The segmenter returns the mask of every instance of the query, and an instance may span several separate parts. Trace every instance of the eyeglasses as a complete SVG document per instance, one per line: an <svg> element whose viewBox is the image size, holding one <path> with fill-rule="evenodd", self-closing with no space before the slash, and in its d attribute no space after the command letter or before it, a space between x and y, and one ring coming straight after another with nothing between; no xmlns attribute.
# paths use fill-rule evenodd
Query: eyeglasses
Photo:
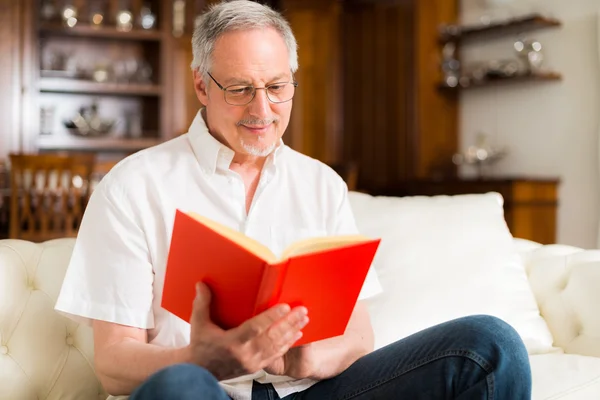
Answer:
<svg viewBox="0 0 600 400"><path fill-rule="evenodd" d="M256 88L250 85L232 85L224 87L208 72L209 76L224 93L224 98L227 103L231 105L240 106L246 105L250 103L256 95L256 91L261 89L266 91L267 97L272 103L283 103L291 100L295 93L295 89L298 85L298 83L294 81L290 82L279 82L270 84L262 88Z"/></svg>

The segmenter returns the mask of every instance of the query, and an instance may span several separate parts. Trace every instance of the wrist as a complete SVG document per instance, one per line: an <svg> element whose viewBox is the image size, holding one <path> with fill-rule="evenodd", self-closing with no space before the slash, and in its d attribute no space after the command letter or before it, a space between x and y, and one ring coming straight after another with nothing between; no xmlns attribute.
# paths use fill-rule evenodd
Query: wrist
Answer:
<svg viewBox="0 0 600 400"><path fill-rule="evenodd" d="M190 344L186 346L178 349L176 353L177 363L183 363L196 364L196 363L193 356L193 350Z"/></svg>

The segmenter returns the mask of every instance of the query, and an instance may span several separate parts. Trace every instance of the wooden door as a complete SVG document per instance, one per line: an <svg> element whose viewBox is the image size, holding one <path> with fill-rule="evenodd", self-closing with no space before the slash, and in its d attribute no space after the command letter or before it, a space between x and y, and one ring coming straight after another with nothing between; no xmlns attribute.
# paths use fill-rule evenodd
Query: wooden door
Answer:
<svg viewBox="0 0 600 400"><path fill-rule="evenodd" d="M28 145L23 132L28 128L28 122L34 118L28 106L31 97L30 78L28 74L31 67L31 60L30 56L31 48L31 17L30 13L32 0L0 0L0 59L0 111L0 160L6 159L10 151L17 151Z"/></svg>

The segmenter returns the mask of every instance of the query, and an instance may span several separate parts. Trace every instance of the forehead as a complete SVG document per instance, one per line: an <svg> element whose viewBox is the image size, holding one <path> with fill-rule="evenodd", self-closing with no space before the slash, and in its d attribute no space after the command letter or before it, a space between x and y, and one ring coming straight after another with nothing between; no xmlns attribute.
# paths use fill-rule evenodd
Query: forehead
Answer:
<svg viewBox="0 0 600 400"><path fill-rule="evenodd" d="M212 70L225 78L236 78L258 80L267 80L276 75L289 74L289 63L288 50L280 33L271 27L262 29L240 30L227 32L220 36L215 43L212 60Z"/></svg>

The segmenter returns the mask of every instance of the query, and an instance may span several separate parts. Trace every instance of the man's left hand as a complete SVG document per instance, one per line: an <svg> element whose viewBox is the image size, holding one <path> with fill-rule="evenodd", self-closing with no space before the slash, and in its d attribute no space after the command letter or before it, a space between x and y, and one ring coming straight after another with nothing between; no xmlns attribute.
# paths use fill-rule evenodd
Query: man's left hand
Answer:
<svg viewBox="0 0 600 400"><path fill-rule="evenodd" d="M265 370L267 373L275 375L283 375L298 379L310 378L317 379L319 378L319 374L315 360L314 353L314 347L311 343L306 345L298 346L290 349L282 356L270 364Z"/></svg>
<svg viewBox="0 0 600 400"><path fill-rule="evenodd" d="M270 374L287 376L297 379L309 378L319 380L331 378L341 373L359 358L372 351L374 346L374 336L366 306L362 303L358 302L353 312L346 330L343 335L330 338L291 348L282 356L274 359L264 370Z"/></svg>

